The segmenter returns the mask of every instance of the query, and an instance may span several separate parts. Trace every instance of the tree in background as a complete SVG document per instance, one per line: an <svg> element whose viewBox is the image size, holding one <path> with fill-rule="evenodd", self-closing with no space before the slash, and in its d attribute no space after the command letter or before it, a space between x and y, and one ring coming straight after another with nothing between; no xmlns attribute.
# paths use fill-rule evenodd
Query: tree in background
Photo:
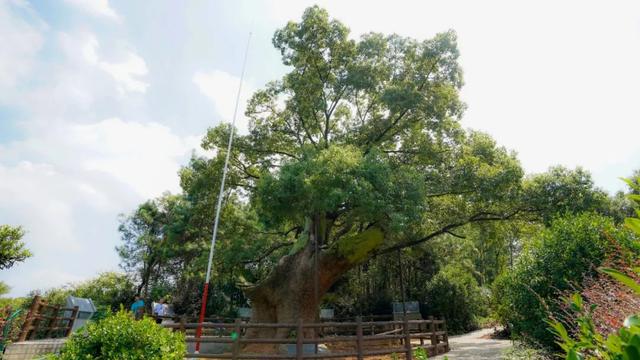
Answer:
<svg viewBox="0 0 640 360"><path fill-rule="evenodd" d="M119 229L123 244L116 249L120 256L122 268L130 274L134 274L138 283L137 292L146 298L149 297L150 283L157 284L168 276L163 269L170 265L175 256L174 251L181 251L177 245L178 237L173 236L171 224L175 224L181 215L182 197L166 194L157 199L148 201L140 205L131 216L123 217Z"/></svg>
<svg viewBox="0 0 640 360"><path fill-rule="evenodd" d="M587 171L579 167L573 170L559 165L551 168L546 172L529 176L525 182L525 201L540 217L543 223L548 225L555 217L569 213L574 214L590 211L594 211L607 215L610 210L610 200L606 192L595 187L591 174Z"/></svg>
<svg viewBox="0 0 640 360"><path fill-rule="evenodd" d="M0 297L1 297L9 293L11 289L7 284L1 281L0 282Z"/></svg>
<svg viewBox="0 0 640 360"><path fill-rule="evenodd" d="M43 291L39 290L32 292L29 297L30 298L37 294L41 296L50 303L63 305L68 296L72 296L92 299L95 305L103 310L116 311L122 306L128 307L131 304L136 293L136 287L130 277L125 274L116 272L104 272L94 278L75 283L71 283L64 286L52 288Z"/></svg>
<svg viewBox="0 0 640 360"><path fill-rule="evenodd" d="M15 265L16 263L21 262L32 256L32 254L29 250L25 248L25 244L21 240L24 235L24 230L20 227L14 227L7 225L0 225L0 270L7 269Z"/></svg>

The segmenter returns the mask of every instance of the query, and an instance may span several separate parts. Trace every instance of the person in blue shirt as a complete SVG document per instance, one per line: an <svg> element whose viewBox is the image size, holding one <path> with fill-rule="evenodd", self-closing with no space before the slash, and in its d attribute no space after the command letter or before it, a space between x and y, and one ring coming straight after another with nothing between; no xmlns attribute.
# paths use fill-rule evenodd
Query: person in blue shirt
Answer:
<svg viewBox="0 0 640 360"><path fill-rule="evenodd" d="M137 320L141 319L144 313L144 301L139 295L135 295L134 302L131 306L131 310L134 315L135 319Z"/></svg>

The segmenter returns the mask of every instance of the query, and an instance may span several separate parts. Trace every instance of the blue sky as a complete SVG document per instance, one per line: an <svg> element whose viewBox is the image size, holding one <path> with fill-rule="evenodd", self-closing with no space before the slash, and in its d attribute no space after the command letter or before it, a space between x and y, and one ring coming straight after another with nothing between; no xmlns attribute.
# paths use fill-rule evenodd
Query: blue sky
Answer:
<svg viewBox="0 0 640 360"><path fill-rule="evenodd" d="M231 118L244 47L250 29L253 33L243 97L286 72L270 42L274 30L292 19L298 19L310 1L181 1L75 0L48 1L0 0L0 167L0 223L22 225L28 231L25 240L36 256L0 275L0 279L12 286L12 295L86 279L101 271L117 269L118 215L132 211L138 203L167 191L179 192L177 170L186 163L208 127ZM611 192L623 188L619 178L640 167L640 110L638 103L640 76L640 9L637 1L541 1L531 2L495 1L387 1L317 1L350 27L354 38L370 31L399 34L424 39L451 28L457 30L466 82L462 95L469 107L462 125L490 133L501 144L516 151L527 173L540 172L552 165L582 166L591 171L598 185ZM240 131L246 131L246 119L240 119Z"/></svg>

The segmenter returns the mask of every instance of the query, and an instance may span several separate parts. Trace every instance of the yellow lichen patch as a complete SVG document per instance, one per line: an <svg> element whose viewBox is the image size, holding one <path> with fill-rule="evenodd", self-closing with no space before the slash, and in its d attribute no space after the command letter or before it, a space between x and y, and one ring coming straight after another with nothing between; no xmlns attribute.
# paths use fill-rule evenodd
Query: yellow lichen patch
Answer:
<svg viewBox="0 0 640 360"><path fill-rule="evenodd" d="M384 241L384 234L379 228L371 228L359 234L350 236L340 239L337 243L337 250L339 254L348 260L352 264L358 263L366 259L370 252L379 246Z"/></svg>

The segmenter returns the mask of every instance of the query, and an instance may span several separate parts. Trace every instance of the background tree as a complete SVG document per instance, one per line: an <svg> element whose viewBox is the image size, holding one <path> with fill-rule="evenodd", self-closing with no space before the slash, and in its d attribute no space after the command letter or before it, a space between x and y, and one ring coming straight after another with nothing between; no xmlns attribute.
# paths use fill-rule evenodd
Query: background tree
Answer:
<svg viewBox="0 0 640 360"><path fill-rule="evenodd" d="M560 216L569 213L574 214L593 211L608 215L610 211L611 203L606 192L596 187L590 173L579 167L572 170L562 166L553 166L546 172L529 176L525 182L525 196L524 201L540 217L544 224L550 224L554 217Z"/></svg>
<svg viewBox="0 0 640 360"><path fill-rule="evenodd" d="M24 230L20 227L14 227L7 225L0 225L0 270L10 268L18 262L22 262L33 255L29 250L25 248L25 244L21 240L24 235Z"/></svg>
<svg viewBox="0 0 640 360"><path fill-rule="evenodd" d="M167 278L165 269L175 257L173 253L176 249L175 236L173 236L171 224L176 224L176 219L181 216L182 197L166 194L159 198L142 203L131 216L122 218L119 230L124 243L116 249L121 257L121 267L126 271L135 275L138 281L137 292L145 297L149 297L150 283L157 285Z"/></svg>

